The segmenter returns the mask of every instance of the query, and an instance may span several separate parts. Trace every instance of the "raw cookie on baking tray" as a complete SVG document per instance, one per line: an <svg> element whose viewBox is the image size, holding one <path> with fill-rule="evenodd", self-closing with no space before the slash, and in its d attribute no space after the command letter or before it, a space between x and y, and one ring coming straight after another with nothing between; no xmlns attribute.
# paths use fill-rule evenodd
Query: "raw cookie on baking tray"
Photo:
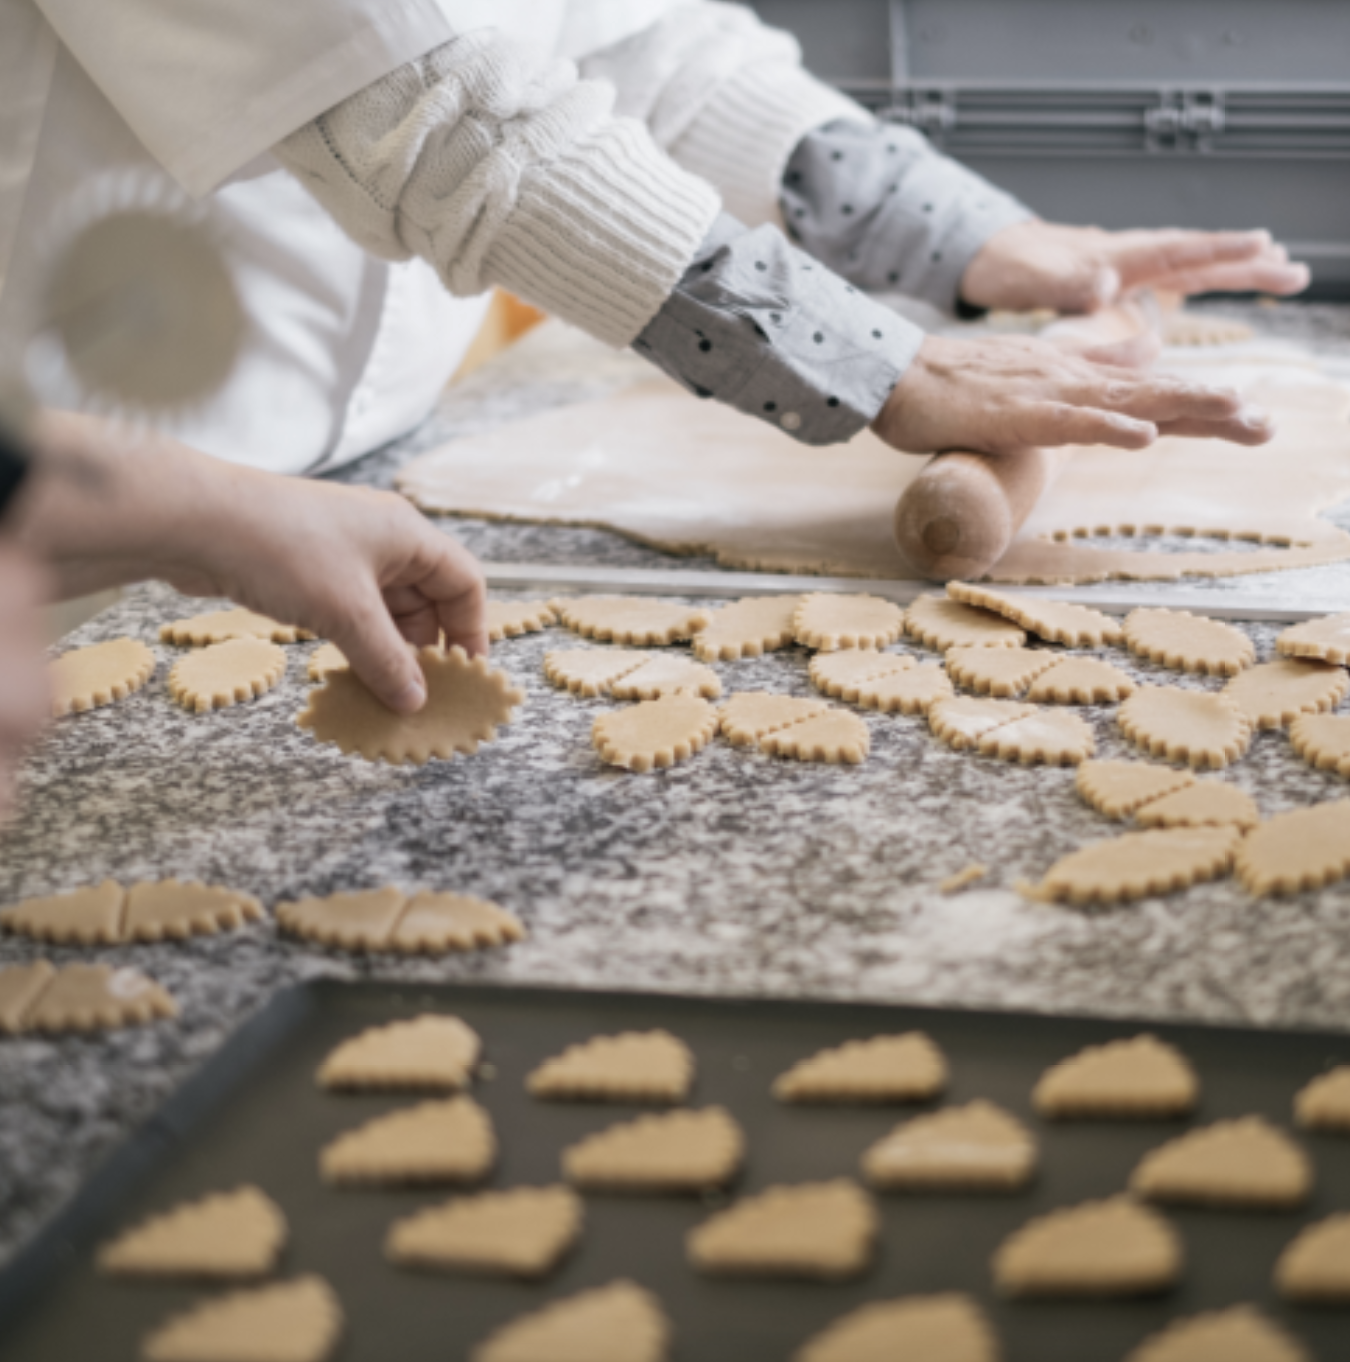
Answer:
<svg viewBox="0 0 1350 1362"><path fill-rule="evenodd" d="M414 1018L372 1027L339 1044L322 1062L315 1077L320 1087L333 1090L457 1091L467 1086L482 1051L479 1035L458 1017L441 1014L425 1014Z"/></svg>
<svg viewBox="0 0 1350 1362"><path fill-rule="evenodd" d="M884 1103L928 1100L943 1091L948 1081L948 1067L941 1049L925 1034L917 1031L848 1041L804 1058L775 1079L772 1094L786 1103Z"/></svg>
<svg viewBox="0 0 1350 1362"><path fill-rule="evenodd" d="M1278 1291L1284 1298L1306 1304L1344 1304L1350 1301L1350 1214L1339 1213L1304 1227L1282 1252L1275 1266L1274 1279Z"/></svg>
<svg viewBox="0 0 1350 1362"><path fill-rule="evenodd" d="M1146 1339L1125 1358L1123 1362L1313 1362L1311 1355L1295 1338L1251 1305L1241 1305L1173 1321Z"/></svg>
<svg viewBox="0 0 1350 1362"><path fill-rule="evenodd" d="M695 1063L692 1051L681 1040L663 1030L597 1036L570 1047L538 1066L527 1078L527 1089L533 1096L544 1099L650 1103L681 1103L688 1095L694 1079Z"/></svg>
<svg viewBox="0 0 1350 1362"><path fill-rule="evenodd" d="M673 1329L658 1300L652 1293L630 1281L620 1280L551 1302L500 1327L471 1351L468 1362L541 1362L556 1359L573 1362L662 1362L667 1356Z"/></svg>
<svg viewBox="0 0 1350 1362"><path fill-rule="evenodd" d="M739 1170L745 1153L745 1138L740 1126L723 1107L710 1107L695 1111L682 1110L646 1116L613 1125L587 1136L563 1151L562 1168L568 1182L589 1191L678 1193L708 1191L725 1186Z"/></svg>
<svg viewBox="0 0 1350 1362"><path fill-rule="evenodd" d="M1310 1194L1313 1180L1312 1165L1306 1153L1287 1135L1258 1115L1217 1122L1192 1130L1150 1151L1139 1161L1129 1180L1130 1191L1143 1198L1166 1203L1268 1209L1289 1209L1303 1204Z"/></svg>
<svg viewBox="0 0 1350 1362"><path fill-rule="evenodd" d="M1033 1089L1032 1102L1038 1113L1049 1119L1156 1119L1182 1116L1194 1110L1199 1098L1199 1081L1193 1066L1174 1046L1148 1033L1089 1047L1047 1068Z"/></svg>
<svg viewBox="0 0 1350 1362"><path fill-rule="evenodd" d="M964 1294L950 1293L910 1297L867 1303L834 1321L795 1352L792 1362L886 1362L890 1359L925 1359L929 1362L998 1362L1002 1355L997 1338L977 1302Z"/></svg>
<svg viewBox="0 0 1350 1362"><path fill-rule="evenodd" d="M864 1176L873 1187L883 1190L992 1192L1011 1192L1028 1184L1037 1164L1037 1142L1027 1126L1002 1108L986 1100L975 1100L963 1106L946 1108L905 1121L865 1151L861 1159Z"/></svg>
<svg viewBox="0 0 1350 1362"><path fill-rule="evenodd" d="M1317 1131L1350 1134L1350 1064L1335 1067L1309 1081L1294 1097L1294 1110L1296 1123L1303 1128Z"/></svg>
<svg viewBox="0 0 1350 1362"><path fill-rule="evenodd" d="M336 1137L320 1151L319 1166L324 1182L336 1185L386 1185L477 1182L487 1175L496 1161L497 1141L490 1118L485 1110L466 1095L439 1101L429 1101L375 1118Z"/></svg>

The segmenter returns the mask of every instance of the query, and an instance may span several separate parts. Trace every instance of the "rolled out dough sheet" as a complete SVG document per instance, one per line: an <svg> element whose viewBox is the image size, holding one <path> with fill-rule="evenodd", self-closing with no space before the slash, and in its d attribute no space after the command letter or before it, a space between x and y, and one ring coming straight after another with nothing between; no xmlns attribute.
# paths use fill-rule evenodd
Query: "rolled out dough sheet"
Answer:
<svg viewBox="0 0 1350 1362"><path fill-rule="evenodd" d="M712 554L727 568L899 579L920 576L902 558L892 538L892 513L899 497L927 460L895 452L866 431L844 446L819 449L800 445L775 427L694 397L660 377L643 380L611 396L554 410L434 449L410 463L397 479L399 488L425 511L613 529L637 541L678 554ZM1266 382L1248 390L1248 396L1272 409L1280 430L1272 444L1253 450L1220 441L1166 437L1143 453L1080 447L989 579L1008 583L1169 580L1186 575L1229 575L1350 560L1350 536L1316 514L1350 497L1350 392L1327 380ZM1163 554L1146 550L1148 534L1162 530L1249 539L1261 548ZM1145 552L1093 546L1092 537L1105 532L1139 533Z"/></svg>

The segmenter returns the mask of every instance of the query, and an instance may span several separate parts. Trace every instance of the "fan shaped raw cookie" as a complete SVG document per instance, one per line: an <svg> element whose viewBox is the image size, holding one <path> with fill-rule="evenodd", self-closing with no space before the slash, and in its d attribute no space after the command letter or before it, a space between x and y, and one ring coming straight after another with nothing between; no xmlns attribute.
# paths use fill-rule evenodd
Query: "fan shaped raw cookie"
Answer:
<svg viewBox="0 0 1350 1362"><path fill-rule="evenodd" d="M1077 904L1109 904L1179 890L1228 872L1241 838L1237 828L1225 827L1171 828L1132 833L1088 845L1068 855L1051 867L1036 892L1040 897Z"/></svg>
<svg viewBox="0 0 1350 1362"><path fill-rule="evenodd" d="M825 694L851 702L857 702L859 690L863 683L905 671L915 665L914 659L904 655L863 648L849 648L831 652L818 652L809 662L808 675L813 686Z"/></svg>
<svg viewBox="0 0 1350 1362"><path fill-rule="evenodd" d="M903 632L905 613L901 608L879 597L864 594L850 595L827 593L811 593L802 597L792 619L795 640L804 646L823 651L832 651L848 648L879 649L897 641Z"/></svg>
<svg viewBox="0 0 1350 1362"><path fill-rule="evenodd" d="M321 682L329 672L349 669L349 661L339 648L331 642L325 642L310 656L307 666L307 676L311 681Z"/></svg>
<svg viewBox="0 0 1350 1362"><path fill-rule="evenodd" d="M384 948L407 900L407 895L399 888L387 886L375 889L338 893L325 897L313 897L276 904L275 915L279 926L291 934L327 946L351 950L378 950Z"/></svg>
<svg viewBox="0 0 1350 1362"><path fill-rule="evenodd" d="M124 637L65 653L50 664L48 671L51 694L51 714L54 719L100 707L124 698L143 687L152 675L157 664L154 654L144 643Z"/></svg>
<svg viewBox="0 0 1350 1362"><path fill-rule="evenodd" d="M1184 1262L1181 1239L1161 1214L1122 1195L1107 1200L1087 1202L1034 1218L1004 1240L992 1259L995 1283L1001 1293L1010 1296L1133 1296L1162 1292L1178 1282Z"/></svg>
<svg viewBox="0 0 1350 1362"><path fill-rule="evenodd" d="M332 1354L343 1328L343 1313L337 1296L322 1278L312 1275L211 1298L169 1319L143 1341L141 1355L145 1362L323 1362Z"/></svg>
<svg viewBox="0 0 1350 1362"><path fill-rule="evenodd" d="M1125 737L1153 756L1190 765L1195 768L1223 768L1246 752L1252 740L1252 725L1246 716L1224 695L1166 687L1144 686L1122 704L1116 719Z"/></svg>
<svg viewBox="0 0 1350 1362"><path fill-rule="evenodd" d="M537 1067L527 1078L527 1090L537 1098L637 1102L676 1103L685 1100L693 1083L695 1063L688 1045L664 1030L596 1037L571 1047Z"/></svg>
<svg viewBox="0 0 1350 1362"><path fill-rule="evenodd" d="M1259 813L1253 799L1242 790L1216 779L1210 779L1147 803L1138 811L1137 820L1141 827L1229 825L1245 830L1256 826L1259 821Z"/></svg>
<svg viewBox="0 0 1350 1362"><path fill-rule="evenodd" d="M121 885L110 879L101 883L56 895L26 900L0 911L0 924L7 930L38 940L67 944L112 944L123 940L122 921L126 893Z"/></svg>
<svg viewBox="0 0 1350 1362"><path fill-rule="evenodd" d="M978 739L977 749L981 755L1022 763L1060 766L1075 765L1090 757L1095 750L1095 740L1091 727L1078 716L1066 712L1040 711L998 726Z"/></svg>
<svg viewBox="0 0 1350 1362"><path fill-rule="evenodd" d="M935 1096L944 1089L949 1075L945 1058L933 1041L920 1031L851 1041L819 1052L795 1064L775 1080L772 1092L781 1101L793 1103L839 1103L923 1101Z"/></svg>
<svg viewBox="0 0 1350 1362"><path fill-rule="evenodd" d="M1087 657L1070 657L1062 660L1036 678L1026 695L1027 700L1034 703L1075 704L1080 705L1117 703L1134 693L1139 688L1132 679L1112 664L1102 659Z"/></svg>
<svg viewBox="0 0 1350 1362"><path fill-rule="evenodd" d="M905 613L906 633L928 648L943 652L955 647L1011 647L1025 644L1027 636L1025 631L1000 615L939 595L926 595L918 598Z"/></svg>
<svg viewBox="0 0 1350 1362"><path fill-rule="evenodd" d="M1305 1304L1340 1304L1350 1301L1350 1214L1341 1213L1307 1226L1286 1246L1276 1263L1274 1277L1277 1289L1284 1298Z"/></svg>
<svg viewBox="0 0 1350 1362"><path fill-rule="evenodd" d="M34 1004L56 975L56 969L47 960L37 960L28 965L0 967L0 1034L17 1034L25 1029L26 1019Z"/></svg>
<svg viewBox="0 0 1350 1362"><path fill-rule="evenodd" d="M1273 817L1248 834L1237 854L1237 871L1248 891L1256 895L1297 892L1321 887L1350 874L1350 800L1339 800L1293 811Z"/></svg>
<svg viewBox="0 0 1350 1362"><path fill-rule="evenodd" d="M732 696L718 711L718 720L721 733L733 746L751 746L770 733L825 712L829 709L825 702L762 692L743 692ZM824 656L845 656L849 654L832 654Z"/></svg>
<svg viewBox="0 0 1350 1362"><path fill-rule="evenodd" d="M857 716L841 710L830 710L787 727L774 730L760 740L759 746L767 755L834 764L861 764L870 753L870 737L866 724Z"/></svg>
<svg viewBox="0 0 1350 1362"><path fill-rule="evenodd" d="M638 773L668 767L701 751L714 736L718 727L717 711L703 698L677 693L654 701L644 701L624 710L599 716L592 726L592 742L603 761Z"/></svg>
<svg viewBox="0 0 1350 1362"><path fill-rule="evenodd" d="M441 1101L429 1101L376 1118L337 1137L320 1151L320 1172L325 1182L337 1185L474 1182L487 1175L496 1159L497 1142L488 1113L469 1097L459 1096Z"/></svg>
<svg viewBox="0 0 1350 1362"><path fill-rule="evenodd" d="M1343 668L1313 660L1282 657L1276 661L1255 666L1233 678L1221 693L1231 701L1256 729L1275 729L1284 727L1302 714L1323 713L1336 707L1350 691L1350 674Z"/></svg>
<svg viewBox="0 0 1350 1362"><path fill-rule="evenodd" d="M1311 1355L1298 1341L1252 1306L1242 1305L1173 1321L1161 1331L1147 1338L1127 1356L1124 1362L1313 1362Z"/></svg>
<svg viewBox="0 0 1350 1362"><path fill-rule="evenodd" d="M949 649L946 656L947 672L958 685L979 695L1007 698L1018 696L1040 675L1060 663L1061 655L1048 649L1032 649L1018 645L995 648L968 645Z"/></svg>
<svg viewBox="0 0 1350 1362"><path fill-rule="evenodd" d="M168 682L169 692L183 707L200 714L227 707L259 697L274 688L286 672L286 654L277 645L255 638L237 638L189 653L173 665Z"/></svg>
<svg viewBox="0 0 1350 1362"><path fill-rule="evenodd" d="M1294 751L1304 760L1317 769L1333 771L1343 777L1350 778L1350 717L1324 714L1304 714L1294 720L1290 729L1290 741Z"/></svg>
<svg viewBox="0 0 1350 1362"><path fill-rule="evenodd" d="M106 1274L161 1278L180 1277L238 1278L262 1275L275 1269L288 1235L287 1222L279 1207L256 1186L243 1186L231 1192L213 1194L191 1202L184 1203L135 1225L101 1248L97 1256L97 1268Z"/></svg>
<svg viewBox="0 0 1350 1362"><path fill-rule="evenodd" d="M746 1144L741 1127L723 1107L711 1107L696 1111L679 1110L620 1123L590 1135L563 1151L562 1168L568 1182L588 1190L664 1192L693 1192L724 1187L740 1169Z"/></svg>
<svg viewBox="0 0 1350 1362"><path fill-rule="evenodd" d="M662 1362L667 1357L672 1328L656 1297L635 1283L621 1280L550 1303L502 1326L471 1351L470 1362Z"/></svg>
<svg viewBox="0 0 1350 1362"><path fill-rule="evenodd" d="M900 1359L913 1359L917 1362L998 1362L1002 1355L997 1338L977 1303L969 1296L954 1293L867 1303L838 1319L805 1343L793 1356L793 1362L889 1362Z"/></svg>
<svg viewBox="0 0 1350 1362"><path fill-rule="evenodd" d="M457 893L422 891L409 898L389 938L389 948L404 953L440 954L451 951L468 951L499 946L524 939L527 934L523 925L516 916L491 901Z"/></svg>
<svg viewBox="0 0 1350 1362"><path fill-rule="evenodd" d="M557 616L550 603L542 600L518 601L505 601L489 600L485 605L485 624L490 642L498 642L540 631L556 622Z"/></svg>
<svg viewBox="0 0 1350 1362"><path fill-rule="evenodd" d="M712 699L722 695L722 685L716 674L708 667L685 657L656 654L637 668L611 684L609 693L619 700L650 700L682 692Z"/></svg>
<svg viewBox="0 0 1350 1362"><path fill-rule="evenodd" d="M1256 651L1252 640L1241 631L1221 621L1183 611L1165 609L1141 608L1131 612L1124 620L1124 642L1136 655L1174 669L1212 675L1235 676L1256 661Z"/></svg>
<svg viewBox="0 0 1350 1362"><path fill-rule="evenodd" d="M1186 1204L1275 1209L1296 1207L1306 1201L1312 1188L1312 1167L1307 1155L1291 1138L1259 1116L1222 1121L1188 1132L1145 1154L1128 1180L1131 1191L1147 1200Z"/></svg>
<svg viewBox="0 0 1350 1362"><path fill-rule="evenodd" d="M1179 771L1143 762L1107 760L1089 760L1079 765L1075 779L1075 788L1086 803L1105 816L1118 819L1127 817L1148 803L1193 785L1196 779L1190 771Z"/></svg>
<svg viewBox="0 0 1350 1362"><path fill-rule="evenodd" d="M567 628L583 636L629 645L665 645L690 638L711 622L711 612L701 608L669 604L640 597L617 597L591 596L550 602L560 621Z"/></svg>
<svg viewBox="0 0 1350 1362"><path fill-rule="evenodd" d="M789 646L794 640L793 618L802 598L797 595L769 595L744 598L712 613L709 623L695 635L692 645L695 655L706 662L754 657Z"/></svg>
<svg viewBox="0 0 1350 1362"><path fill-rule="evenodd" d="M1350 611L1301 623L1284 630L1276 639L1276 650L1285 656L1311 658L1340 665L1350 665Z"/></svg>
<svg viewBox="0 0 1350 1362"><path fill-rule="evenodd" d="M483 657L471 659L457 645L444 653L437 649L423 648L417 655L427 689L427 699L422 709L411 715L397 715L382 705L351 670L329 672L323 684L311 691L307 706L296 718L300 727L311 729L317 741L335 745L342 752L392 764L423 764L434 757L450 760L457 752L472 756L481 744L496 739L498 726L510 722L513 710L524 701L524 693L512 685L505 673L491 670Z"/></svg>
<svg viewBox="0 0 1350 1362"><path fill-rule="evenodd" d="M385 1239L386 1258L399 1265L538 1278L550 1273L581 1234L583 1215L582 1200L566 1186L515 1188L478 1194L424 1209L394 1222Z"/></svg>
<svg viewBox="0 0 1350 1362"><path fill-rule="evenodd" d="M244 638L251 638L281 644L312 640L315 636L308 631L281 623L242 607L205 613L161 626L160 637L162 642L185 646L203 646Z"/></svg>
<svg viewBox="0 0 1350 1362"><path fill-rule="evenodd" d="M933 735L957 751L975 748L983 736L1001 726L1037 713L1034 706L1013 701L958 696L936 702L928 710L928 722Z"/></svg>
<svg viewBox="0 0 1350 1362"><path fill-rule="evenodd" d="M177 1005L170 994L149 978L132 968L114 969L107 965L70 964L58 970L29 1007L23 1018L23 1029L50 1032L89 1031L143 1024L177 1015Z"/></svg>
<svg viewBox="0 0 1350 1362"><path fill-rule="evenodd" d="M864 682L859 686L856 701L860 706L888 713L899 713L907 715L927 714L933 705L954 695L953 687L941 663L922 663L913 667Z"/></svg>
<svg viewBox="0 0 1350 1362"><path fill-rule="evenodd" d="M456 1091L466 1086L481 1053L481 1042L476 1032L456 1016L425 1014L415 1018L371 1028L338 1045L323 1062L316 1075L319 1086L332 1090L355 1090Z"/></svg>
<svg viewBox="0 0 1350 1362"><path fill-rule="evenodd" d="M712 1275L731 1275L814 1278L837 1280L859 1275L871 1262L879 1224L876 1208L866 1192L847 1178L825 1182L771 1187L756 1195L745 1197L696 1226L685 1238L690 1262L697 1270Z"/></svg>
<svg viewBox="0 0 1350 1362"><path fill-rule="evenodd" d="M164 881L135 883L127 890L122 939L138 941L183 940L195 934L211 934L237 929L249 922L261 921L265 916L261 904L252 896L227 888L195 882L181 882L172 878Z"/></svg>
<svg viewBox="0 0 1350 1362"><path fill-rule="evenodd" d="M1300 1090L1293 1101L1296 1123L1306 1129L1327 1132L1350 1134L1350 1065L1341 1065L1316 1077Z"/></svg>
<svg viewBox="0 0 1350 1362"><path fill-rule="evenodd" d="M1037 1082L1031 1098L1038 1113L1049 1119L1152 1119L1181 1116L1194 1110L1199 1097L1199 1082L1193 1067L1175 1047L1148 1033L1137 1036L1088 1047L1048 1068Z"/></svg>
<svg viewBox="0 0 1350 1362"><path fill-rule="evenodd" d="M869 1148L862 1157L863 1174L872 1186L886 1190L931 1190L1012 1191L1027 1185L1035 1170L1038 1155L1035 1137L1017 1118L991 1102L977 1100L960 1107L946 1108L905 1121Z"/></svg>
<svg viewBox="0 0 1350 1362"><path fill-rule="evenodd" d="M544 675L554 684L582 698L593 698L607 693L613 684L636 670L655 655L637 650L615 648L560 649L546 653L544 661Z"/></svg>
<svg viewBox="0 0 1350 1362"><path fill-rule="evenodd" d="M1098 647L1123 641L1123 630L1119 623L1101 612L1073 604L993 590L986 587L956 581L947 583L947 594L959 602L994 612L1046 641L1061 643L1071 647Z"/></svg>

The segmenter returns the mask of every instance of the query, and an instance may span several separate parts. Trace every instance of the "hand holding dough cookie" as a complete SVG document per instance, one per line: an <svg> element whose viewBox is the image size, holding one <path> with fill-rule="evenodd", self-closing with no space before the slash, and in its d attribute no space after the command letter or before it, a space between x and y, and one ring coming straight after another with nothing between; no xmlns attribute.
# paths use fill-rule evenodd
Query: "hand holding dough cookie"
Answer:
<svg viewBox="0 0 1350 1362"><path fill-rule="evenodd" d="M41 608L46 595L44 574L27 554L7 544L0 544L0 815L8 808L12 795L13 774L27 741L35 734L49 715L48 679L43 649L45 641Z"/></svg>

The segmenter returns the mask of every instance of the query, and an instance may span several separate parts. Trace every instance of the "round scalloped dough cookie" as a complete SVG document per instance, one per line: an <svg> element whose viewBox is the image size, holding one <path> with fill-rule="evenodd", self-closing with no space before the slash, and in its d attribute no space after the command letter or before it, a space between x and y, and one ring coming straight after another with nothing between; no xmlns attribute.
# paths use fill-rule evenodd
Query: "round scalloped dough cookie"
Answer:
<svg viewBox="0 0 1350 1362"><path fill-rule="evenodd" d="M1311 658L1340 665L1350 665L1350 613L1343 613L1310 621L1292 626L1281 633L1276 640L1276 650L1285 656Z"/></svg>
<svg viewBox="0 0 1350 1362"><path fill-rule="evenodd" d="M1124 620L1124 640L1127 647L1138 656L1171 668L1211 675L1234 676L1255 663L1255 646L1248 636L1234 627L1221 621L1183 611L1143 608L1131 612Z"/></svg>
<svg viewBox="0 0 1350 1362"><path fill-rule="evenodd" d="M1319 888L1350 874L1350 800L1344 799L1295 810L1272 818L1248 834L1237 853L1237 871L1249 893L1259 896L1287 893Z"/></svg>
<svg viewBox="0 0 1350 1362"><path fill-rule="evenodd" d="M1242 836L1235 827L1168 828L1127 834L1078 849L1052 866L1033 894L1037 897L1079 905L1111 904L1157 894L1170 893L1227 873Z"/></svg>
<svg viewBox="0 0 1350 1362"><path fill-rule="evenodd" d="M793 618L794 637L799 644L822 651L835 651L841 649L881 649L897 641L903 632L905 614L902 609L889 601L867 594L849 595L826 593L811 593L802 597Z"/></svg>
<svg viewBox="0 0 1350 1362"><path fill-rule="evenodd" d="M727 661L759 656L789 646L794 640L794 615L803 597L797 595L769 595L743 598L712 613L709 623L693 637L693 653L704 662Z"/></svg>
<svg viewBox="0 0 1350 1362"><path fill-rule="evenodd" d="M549 602L561 624L576 633L604 641L637 646L665 645L688 639L707 625L711 618L710 612L701 608L666 603L641 597L590 596Z"/></svg>
<svg viewBox="0 0 1350 1362"><path fill-rule="evenodd" d="M160 629L160 641L177 645L203 646L244 638L254 638L278 644L285 644L313 640L314 634L301 628L284 624L245 608L233 608L203 614L165 624Z"/></svg>
<svg viewBox="0 0 1350 1362"><path fill-rule="evenodd" d="M1027 635L1024 630L998 614L939 595L925 595L916 599L906 612L904 620L906 633L924 646L942 652L957 647L1020 647L1026 643Z"/></svg>
<svg viewBox="0 0 1350 1362"><path fill-rule="evenodd" d="M701 697L680 693L655 700L641 702L627 709L599 716L592 726L592 743L603 761L640 773L671 766L700 752L716 734L719 721L716 709Z"/></svg>
<svg viewBox="0 0 1350 1362"><path fill-rule="evenodd" d="M1126 1357L1125 1362L1313 1362L1312 1356L1294 1337L1268 1319L1253 1306L1241 1305L1170 1322L1163 1330L1148 1337Z"/></svg>
<svg viewBox="0 0 1350 1362"><path fill-rule="evenodd" d="M1238 759L1250 747L1253 731L1250 721L1234 703L1223 695L1168 687L1144 686L1122 704L1116 719L1124 736L1153 756L1199 768L1219 769Z"/></svg>
<svg viewBox="0 0 1350 1362"><path fill-rule="evenodd" d="M1322 714L1304 714L1295 719L1290 729L1290 741L1294 751L1305 761L1317 769L1333 771L1342 777L1350 778L1350 716Z"/></svg>
<svg viewBox="0 0 1350 1362"><path fill-rule="evenodd" d="M61 718L72 713L85 712L124 698L142 688L154 673L156 662L153 652L138 640L122 638L66 652L49 665L52 718Z"/></svg>
<svg viewBox="0 0 1350 1362"><path fill-rule="evenodd" d="M1350 691L1350 675L1343 668L1313 660L1283 658L1248 669L1231 680L1222 692L1257 729L1279 729L1304 713L1321 713L1333 709Z"/></svg>
<svg viewBox="0 0 1350 1362"><path fill-rule="evenodd" d="M260 697L275 687L286 673L286 655L281 647L256 637L240 637L193 651L173 665L168 682L169 693L185 708L200 715Z"/></svg>
<svg viewBox="0 0 1350 1362"><path fill-rule="evenodd" d="M485 605L485 622L489 641L494 643L540 631L556 622L556 613L548 602L539 600L521 601L509 601L489 600Z"/></svg>

